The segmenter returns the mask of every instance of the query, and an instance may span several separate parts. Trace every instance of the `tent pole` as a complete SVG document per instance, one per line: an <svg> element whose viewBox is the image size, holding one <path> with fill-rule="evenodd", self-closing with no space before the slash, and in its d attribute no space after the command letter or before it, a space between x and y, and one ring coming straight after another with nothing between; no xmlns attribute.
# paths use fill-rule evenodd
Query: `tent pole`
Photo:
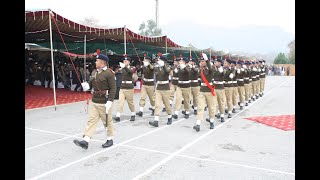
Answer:
<svg viewBox="0 0 320 180"><path fill-rule="evenodd" d="M167 34L165 38L165 43L166 53L167 55Z"/></svg>
<svg viewBox="0 0 320 180"><path fill-rule="evenodd" d="M126 54L126 24L124 27L124 54Z"/></svg>
<svg viewBox="0 0 320 180"><path fill-rule="evenodd" d="M53 50L52 35L52 25L51 20L52 12L53 11L49 10L49 22L50 34L50 38L51 54L52 70L52 80L53 88L54 96L54 100L55 112L56 110L56 97L55 82L54 66L53 54Z"/></svg>
<svg viewBox="0 0 320 180"><path fill-rule="evenodd" d="M83 72L84 76L84 82L86 82L86 34L84 37L84 74Z"/></svg>

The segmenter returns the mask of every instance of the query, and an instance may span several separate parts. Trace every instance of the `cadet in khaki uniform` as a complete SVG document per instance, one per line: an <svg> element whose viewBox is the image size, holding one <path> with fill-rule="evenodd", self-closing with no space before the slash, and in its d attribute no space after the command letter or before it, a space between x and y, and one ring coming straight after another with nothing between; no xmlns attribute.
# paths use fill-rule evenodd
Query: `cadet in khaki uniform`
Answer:
<svg viewBox="0 0 320 180"><path fill-rule="evenodd" d="M189 77L190 69L188 65L187 67L187 64L189 60L181 55L179 59L179 63L178 78L179 78L178 83L178 87L179 87L181 91L182 97L184 99L184 103L185 117L187 119L189 118L190 110L190 97L191 89ZM178 112L180 111L182 104L182 102L178 102L176 101L175 107L175 111L173 116L171 116L175 119L179 118L178 117ZM180 93L181 92L177 91L177 97L179 92Z"/></svg>
<svg viewBox="0 0 320 180"><path fill-rule="evenodd" d="M217 100L219 112L217 116L217 117L221 119L221 122L224 122L224 116L225 102L226 104L225 98L226 94L225 96L224 82L224 78L225 72L222 66L222 60L219 58L217 58L214 64L216 69L217 69L213 75L213 83L215 87L215 93L217 97Z"/></svg>
<svg viewBox="0 0 320 180"><path fill-rule="evenodd" d="M143 74L143 84L141 88L141 95L139 103L140 108L138 112L135 114L141 117L143 116L143 108L144 108L147 95L148 95L151 106L152 111L152 115L154 115L155 104L154 85L154 67L151 63L151 58L149 57L144 57L142 72Z"/></svg>
<svg viewBox="0 0 320 180"><path fill-rule="evenodd" d="M133 68L129 66L131 58L126 56L122 58L123 62L119 62L121 68L122 74L121 79L122 77L121 85L119 93L119 99L117 111L116 116L114 119L117 121L120 121L120 116L123 111L123 107L125 100L127 101L129 108L131 112L131 116L130 121L134 121L135 119L135 109L133 97L134 91L133 83L132 82Z"/></svg>
<svg viewBox="0 0 320 180"><path fill-rule="evenodd" d="M233 88L232 102L233 106L232 113L235 113L236 112L235 108L238 103L238 96L239 98L238 89L237 79L238 74L236 72L237 70L236 65L236 61L234 60L232 60L231 64L231 68L233 72L234 76L232 81L233 86L232 90Z"/></svg>
<svg viewBox="0 0 320 180"><path fill-rule="evenodd" d="M197 115L198 103L198 97L200 90L199 82L198 81L199 73L199 69L195 62L195 59L191 57L190 56L189 66L191 70L189 75L191 90L191 96L193 104L194 112L195 115Z"/></svg>
<svg viewBox="0 0 320 180"><path fill-rule="evenodd" d="M244 105L245 100L245 96L244 79L244 68L242 67L243 63L240 59L237 63L237 73L236 71L237 76L238 92L240 101L239 106L240 106L240 110L242 110Z"/></svg>
<svg viewBox="0 0 320 180"><path fill-rule="evenodd" d="M256 87L256 75L257 69L255 67L255 62L252 62L251 65L251 71L252 85L252 89L251 94L252 92L251 96L252 94L252 100L255 101Z"/></svg>
<svg viewBox="0 0 320 180"><path fill-rule="evenodd" d="M252 103L251 102L253 91L253 87L252 83L253 85L252 80L253 75L252 68L252 62L250 61L248 61L248 68L247 68L249 75L249 98L248 103Z"/></svg>
<svg viewBox="0 0 320 180"><path fill-rule="evenodd" d="M224 78L225 84L224 84L226 96L228 112L228 118L231 118L231 112L233 108L233 102L232 104L233 98L233 79L235 75L234 74L233 69L232 71L231 66L232 60L228 59L226 59L224 63L225 70L226 72Z"/></svg>
<svg viewBox="0 0 320 180"><path fill-rule="evenodd" d="M214 70L210 62L204 53L204 57L200 57L200 66L201 80L201 84L199 96L199 111L197 115L197 119L196 123L193 127L193 129L195 129L198 133L200 130L200 126L202 119L203 121L204 109L207 104L208 105L209 117L210 129L214 129L214 120L217 104L217 97L214 92L214 88L212 83L211 80L213 76Z"/></svg>
<svg viewBox="0 0 320 180"><path fill-rule="evenodd" d="M108 68L108 63L109 59L106 55L99 54L96 58L96 65L97 71L92 79L89 80L89 84L87 83L82 83L84 92L92 87L93 91L92 102L90 103L88 112L89 114L88 121L84 133L82 142L76 139L73 141L76 145L86 149L88 148L88 144L95 132L99 119L101 119L105 128L107 132L107 142L101 146L104 148L109 147L113 145L113 131L112 110L112 106L116 92L116 85L115 74L112 70ZM106 112L108 112L109 116L106 115ZM88 88L84 87L87 86Z"/></svg>
<svg viewBox="0 0 320 180"><path fill-rule="evenodd" d="M249 73L250 73L247 67L248 63L248 61L245 61L244 65L241 66L244 68L244 80L245 96L245 106L248 106L250 94L249 81Z"/></svg>
<svg viewBox="0 0 320 180"><path fill-rule="evenodd" d="M257 100L260 96L259 97L260 91L260 75L261 71L259 63L259 61L257 61L255 65L256 69L257 69L256 76L256 98Z"/></svg>
<svg viewBox="0 0 320 180"><path fill-rule="evenodd" d="M179 64L178 62L179 62L176 58L176 56L174 56L174 60L172 65L171 68L169 76L170 88L170 105L172 108L172 102L173 104L174 97L176 93L175 93L177 89L178 81L178 73L176 73L174 72L176 68ZM162 112L165 112L166 111L164 107L162 110Z"/></svg>
<svg viewBox="0 0 320 180"><path fill-rule="evenodd" d="M262 60L261 65L262 63L261 68L262 72L261 70L260 81L260 96L262 97L264 91L265 79L267 71L267 69L265 65L265 60Z"/></svg>
<svg viewBox="0 0 320 180"><path fill-rule="evenodd" d="M168 125L172 124L172 112L170 104L170 94L169 79L170 67L166 64L167 58L160 53L158 55L158 67L154 70L156 70L156 74L157 84L155 95L156 93L155 102L155 108L154 121L148 123L154 127L158 127L159 116L160 114L160 110L162 103L165 105L166 111L168 115L168 119L167 124Z"/></svg>

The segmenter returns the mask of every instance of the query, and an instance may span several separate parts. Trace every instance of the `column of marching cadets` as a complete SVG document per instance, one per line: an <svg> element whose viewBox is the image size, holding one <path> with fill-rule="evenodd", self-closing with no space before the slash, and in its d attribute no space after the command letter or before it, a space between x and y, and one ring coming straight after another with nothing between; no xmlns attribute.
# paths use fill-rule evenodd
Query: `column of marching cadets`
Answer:
<svg viewBox="0 0 320 180"><path fill-rule="evenodd" d="M197 60L191 57L187 58L182 56L178 57L174 56L172 65L169 64L167 58L159 52L157 57L153 59L144 55L142 70L142 79L141 96L139 102L139 111L135 112L134 104L132 78L133 68L129 66L131 58L124 58L124 63L121 64L122 78L122 84L120 88L118 107L115 120L120 122L120 116L123 110L124 101L127 101L131 111L131 116L130 121L135 121L135 116L143 117L147 96L151 106L149 109L154 119L148 123L152 126L158 127L160 112L166 112L167 116L167 125L172 124L172 118L175 119L183 118L188 119L193 113L196 120L193 130L200 131L200 126L204 119L210 124L210 129L214 129L214 119L217 118L222 124L226 118L231 118L236 111L237 107L241 110L257 99L263 96L266 71L265 60L255 60L251 61L245 60L233 60L227 56L223 59L217 56L213 59L209 59L203 52ZM208 117L204 117L206 111L208 111Z"/></svg>

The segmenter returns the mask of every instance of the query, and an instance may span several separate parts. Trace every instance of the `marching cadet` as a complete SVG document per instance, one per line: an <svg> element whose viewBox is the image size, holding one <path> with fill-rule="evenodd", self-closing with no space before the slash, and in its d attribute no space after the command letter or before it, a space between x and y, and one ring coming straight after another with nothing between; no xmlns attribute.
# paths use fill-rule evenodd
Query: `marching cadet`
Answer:
<svg viewBox="0 0 320 180"><path fill-rule="evenodd" d="M174 72L175 67L177 67L179 63L178 62L180 61L177 61L176 56L174 56L173 63L170 67L171 67L170 70L171 68L169 76L169 84L171 93L170 94L170 105L172 108L172 104L174 99L176 88L178 84L178 74ZM162 112L165 112L166 111L164 107L162 110Z"/></svg>
<svg viewBox="0 0 320 180"><path fill-rule="evenodd" d="M256 75L257 69L255 67L255 62L252 62L251 65L251 71L252 85L252 89L251 94L252 92L251 97L252 95L252 100L255 101L256 87Z"/></svg>
<svg viewBox="0 0 320 180"><path fill-rule="evenodd" d="M224 122L224 117L225 101L225 96L224 79L225 72L222 66L222 60L219 58L218 57L214 63L215 67L218 70L214 72L213 77L213 82L215 89L215 93L217 97L217 100L219 112L217 115L217 117L221 119L221 122Z"/></svg>
<svg viewBox="0 0 320 180"><path fill-rule="evenodd" d="M242 67L244 70L244 81L245 97L245 106L248 106L249 99L250 95L249 80L249 73L250 73L247 67L247 65L250 63L247 61L245 61L244 65Z"/></svg>
<svg viewBox="0 0 320 180"><path fill-rule="evenodd" d="M191 89L189 77L190 70L189 66L188 66L185 64L189 62L189 59L184 57L181 56L183 55L180 55L179 62L178 78L179 78L178 82L178 86L180 89L180 91L177 91L177 97L179 93L181 93L184 100L184 104L185 118L187 119L189 118L190 110L190 95ZM181 108L182 104L182 102L178 102L176 101L175 107L175 111L173 116L171 116L175 119L179 118L178 117L178 114Z"/></svg>
<svg viewBox="0 0 320 180"><path fill-rule="evenodd" d="M155 68L156 74L157 84L155 94L156 94L155 99L155 106L154 121L148 123L154 127L158 127L159 116L160 114L160 110L162 103L165 105L165 108L168 115L168 119L167 124L168 125L172 124L172 112L170 104L170 93L169 80L170 66L169 66L165 63L168 59L160 53L158 55L158 63L157 61L158 67Z"/></svg>
<svg viewBox="0 0 320 180"><path fill-rule="evenodd" d="M253 92L252 77L253 76L252 69L252 62L250 61L248 61L247 65L248 65L247 69L249 74L249 89L248 87L249 91L249 98L248 103L251 103L252 96Z"/></svg>
<svg viewBox="0 0 320 180"><path fill-rule="evenodd" d="M257 61L255 65L256 69L257 69L256 74L256 98L257 100L260 96L259 97L260 91L260 75L261 71L259 63L259 61Z"/></svg>
<svg viewBox="0 0 320 180"><path fill-rule="evenodd" d="M224 84L226 96L227 104L228 118L231 118L231 112L233 108L233 80L234 76L235 76L233 71L231 67L232 60L228 59L226 59L224 63L225 71L226 71L225 73L224 80L225 80Z"/></svg>
<svg viewBox="0 0 320 180"><path fill-rule="evenodd" d="M179 76L178 78L179 61L174 55L174 60L172 70L172 86L171 91L170 100L173 101L175 94L176 96L175 104L177 104L177 102L182 102L182 96L180 88L178 86Z"/></svg>
<svg viewBox="0 0 320 180"><path fill-rule="evenodd" d="M267 69L265 65L265 60L262 60L261 65L262 63L261 67L262 71L260 77L260 96L262 97L264 91L265 79L267 71Z"/></svg>
<svg viewBox="0 0 320 180"><path fill-rule="evenodd" d="M232 86L233 86L232 90L233 89L232 100L233 110L232 108L232 113L235 113L236 112L235 108L238 103L238 91L237 76L238 74L236 73L237 69L236 66L236 62L235 60L231 60L231 68L234 75L233 79L232 77L232 83L233 81Z"/></svg>
<svg viewBox="0 0 320 180"><path fill-rule="evenodd" d="M154 115L155 104L154 87L154 67L151 63L151 58L146 56L144 56L142 72L143 74L143 83L141 89L141 95L139 103L140 108L138 112L135 114L141 117L143 116L143 108L144 108L147 95L148 95L149 99L151 105L152 115Z"/></svg>
<svg viewBox="0 0 320 180"><path fill-rule="evenodd" d="M198 83L199 71L199 67L196 65L195 60L191 55L190 57L189 66L191 70L189 75L191 90L191 96L193 104L194 114L197 115L198 101L198 97L200 90L199 81Z"/></svg>
<svg viewBox="0 0 320 180"><path fill-rule="evenodd" d="M202 119L203 121L204 109L207 104L208 105L209 117L210 129L214 129L214 120L217 104L217 96L215 95L213 83L211 81L214 71L213 67L207 57L206 54L202 53L202 57L200 57L200 65L201 83L200 92L198 97L199 99L199 104L197 118L196 123L193 127L193 129L195 129L198 133L200 130L200 126Z"/></svg>
<svg viewBox="0 0 320 180"><path fill-rule="evenodd" d="M120 121L120 116L123 111L123 107L125 100L127 101L129 108L131 112L131 116L130 121L134 121L135 119L135 109L133 96L134 92L134 88L132 80L133 72L133 68L129 66L131 59L131 58L124 55L123 59L122 57L123 63L119 61L120 67L120 69L122 73L121 79L122 77L121 85L119 93L119 99L117 111L116 116L114 119L117 121Z"/></svg>
<svg viewBox="0 0 320 180"><path fill-rule="evenodd" d="M243 63L240 59L237 63L237 76L238 92L240 101L239 106L240 104L240 110L242 110L244 105L245 100L245 96L244 79L244 68L242 67Z"/></svg>
<svg viewBox="0 0 320 180"><path fill-rule="evenodd" d="M112 114L112 106L116 92L116 85L115 74L112 70L108 68L109 57L102 54L98 54L96 58L96 63L95 61L97 71L93 77L89 79L88 83L86 82L82 83L83 89L85 91L89 90L91 86L93 95L92 97L92 101L89 106L89 112L88 110L89 115L87 124L84 133L82 142L77 139L73 140L76 145L81 147L84 149L88 149L88 144L90 140L94 134L100 118L101 119L106 130L107 134L107 142L101 146L105 148L109 147L113 145L113 125L112 116L108 116L107 114Z"/></svg>

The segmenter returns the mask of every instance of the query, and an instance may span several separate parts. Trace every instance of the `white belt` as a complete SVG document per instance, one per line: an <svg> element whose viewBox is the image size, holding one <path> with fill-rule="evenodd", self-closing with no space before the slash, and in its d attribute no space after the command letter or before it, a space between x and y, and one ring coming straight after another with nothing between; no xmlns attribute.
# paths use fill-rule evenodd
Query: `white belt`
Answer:
<svg viewBox="0 0 320 180"><path fill-rule="evenodd" d="M204 83L201 83L201 86L208 86ZM214 85L211 83L209 83L209 85Z"/></svg>
<svg viewBox="0 0 320 180"><path fill-rule="evenodd" d="M148 79L144 78L143 80L149 82L154 81L154 79Z"/></svg>
<svg viewBox="0 0 320 180"><path fill-rule="evenodd" d="M183 84L191 83L190 82L190 80L186 81L178 81L178 83Z"/></svg>
<svg viewBox="0 0 320 180"><path fill-rule="evenodd" d="M252 81L252 79L249 79L249 81Z"/></svg>
<svg viewBox="0 0 320 180"><path fill-rule="evenodd" d="M239 79L236 81L244 81L244 79Z"/></svg>
<svg viewBox="0 0 320 180"><path fill-rule="evenodd" d="M233 83L237 83L237 81L233 81Z"/></svg>
<svg viewBox="0 0 320 180"><path fill-rule="evenodd" d="M225 84L230 84L234 82L232 81L229 81L225 82Z"/></svg>
<svg viewBox="0 0 320 180"><path fill-rule="evenodd" d="M191 80L191 82L198 82L198 80Z"/></svg>
<svg viewBox="0 0 320 180"><path fill-rule="evenodd" d="M247 78L245 78L243 79L249 80L248 76Z"/></svg>
<svg viewBox="0 0 320 180"><path fill-rule="evenodd" d="M171 78L174 80L178 80L180 78L176 77Z"/></svg>
<svg viewBox="0 0 320 180"><path fill-rule="evenodd" d="M215 84L224 84L224 81L214 81Z"/></svg>
<svg viewBox="0 0 320 180"><path fill-rule="evenodd" d="M122 81L122 83L128 84L132 83L132 81Z"/></svg>
<svg viewBox="0 0 320 180"><path fill-rule="evenodd" d="M198 80L201 80L201 78L198 78Z"/></svg>
<svg viewBox="0 0 320 180"><path fill-rule="evenodd" d="M168 81L157 81L159 85L160 84L166 84L170 82Z"/></svg>

